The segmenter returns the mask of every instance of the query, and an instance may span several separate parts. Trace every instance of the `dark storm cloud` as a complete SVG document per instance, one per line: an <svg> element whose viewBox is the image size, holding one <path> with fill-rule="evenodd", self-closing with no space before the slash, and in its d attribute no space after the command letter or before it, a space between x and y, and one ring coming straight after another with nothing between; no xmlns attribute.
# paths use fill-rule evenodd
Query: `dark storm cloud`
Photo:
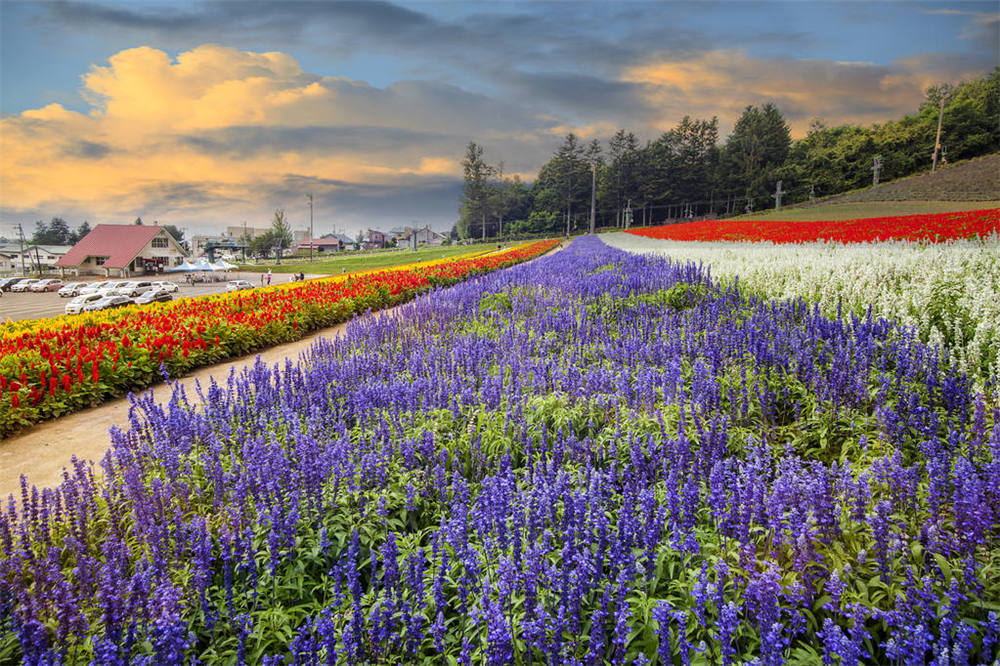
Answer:
<svg viewBox="0 0 1000 666"><path fill-rule="evenodd" d="M279 206L282 202L302 200L303 192L312 192L315 196L315 227L317 234L345 226L352 229L371 227L387 229L392 226L404 225L414 221L429 223L437 230L447 230L458 216L457 210L462 188L461 179L447 177L421 178L418 182L399 184L361 184L336 180L289 175L280 186L267 188L266 198Z"/></svg>
<svg viewBox="0 0 1000 666"><path fill-rule="evenodd" d="M533 101L537 103L543 101L572 109L587 114L613 114L626 109L629 116L642 115L641 110L645 103L641 96L642 87L632 83L612 80L586 74L545 72L540 73L512 72L504 77L505 83L519 90L527 102Z"/></svg>
<svg viewBox="0 0 1000 666"><path fill-rule="evenodd" d="M58 1L47 4L52 19L58 22L93 27L101 25L130 29L155 30L181 30L197 28L201 25L203 17L197 14L168 8L151 8L146 11L136 11L131 8L116 7L89 2Z"/></svg>
<svg viewBox="0 0 1000 666"><path fill-rule="evenodd" d="M207 2L185 10L144 6L113 7L93 2L57 2L46 5L53 21L84 30L99 30L104 27L155 33L158 39L182 49L200 40L218 41L221 37L236 45L248 37L284 45L289 40L302 41L312 49L340 52L371 48L374 43L382 53L414 56L486 76L507 71L514 63L545 63L546 69L585 72L590 76L614 76L616 70L653 50L679 52L701 50L714 46L704 33L679 28L668 21L673 5L638 11L621 11L598 3L582 5L537 4L517 13L482 12L445 21L423 12L386 2L351 2Z"/></svg>
<svg viewBox="0 0 1000 666"><path fill-rule="evenodd" d="M319 24L336 34L400 38L410 35L414 37L454 37L455 30L435 21L425 14L385 2L356 2L272 1L206 2L187 9L151 6L109 6L101 3L60 1L47 4L52 21L84 28L107 26L124 29L151 31L180 38L202 39L224 31L229 35L248 33L256 36L269 33L279 39L300 34L309 27Z"/></svg>
<svg viewBox="0 0 1000 666"><path fill-rule="evenodd" d="M440 134L416 131L395 127L353 126L316 126L294 127L252 126L235 126L218 130L180 137L179 142L208 154L232 156L242 158L263 154L292 151L308 154L316 153L367 152L387 152L431 146L450 145L453 138Z"/></svg>
<svg viewBox="0 0 1000 666"><path fill-rule="evenodd" d="M134 211L138 214L151 216L156 215L161 216L191 210L201 210L207 208L217 208L229 204L242 203L239 199L228 198L222 194L220 184L203 182L174 182L172 183L159 183L141 188L143 204L141 209Z"/></svg>
<svg viewBox="0 0 1000 666"><path fill-rule="evenodd" d="M95 160L99 160L111 153L113 149L106 144L82 140L78 140L70 143L63 148L63 155L69 157Z"/></svg>

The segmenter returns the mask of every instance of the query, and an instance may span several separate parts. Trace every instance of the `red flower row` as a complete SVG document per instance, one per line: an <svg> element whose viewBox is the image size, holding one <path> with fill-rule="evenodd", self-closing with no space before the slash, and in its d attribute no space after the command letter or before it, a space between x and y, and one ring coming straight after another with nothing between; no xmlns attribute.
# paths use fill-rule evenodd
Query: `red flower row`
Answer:
<svg viewBox="0 0 1000 666"><path fill-rule="evenodd" d="M924 242L941 242L956 238L981 237L1000 231L1000 209L985 209L972 211L858 219L841 221L709 220L629 230L632 234L658 239L685 241L744 241L782 243L825 241L848 243L882 241L893 239Z"/></svg>

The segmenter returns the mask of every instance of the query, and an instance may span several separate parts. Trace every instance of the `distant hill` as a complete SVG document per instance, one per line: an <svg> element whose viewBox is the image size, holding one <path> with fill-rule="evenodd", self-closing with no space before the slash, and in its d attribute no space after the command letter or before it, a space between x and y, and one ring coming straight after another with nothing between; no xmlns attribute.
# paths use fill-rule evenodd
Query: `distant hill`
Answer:
<svg viewBox="0 0 1000 666"><path fill-rule="evenodd" d="M853 203L887 201L1000 201L1000 152L988 155L942 166L934 173L927 172L883 183L876 187L829 196L811 203L796 204L796 208L839 203Z"/></svg>

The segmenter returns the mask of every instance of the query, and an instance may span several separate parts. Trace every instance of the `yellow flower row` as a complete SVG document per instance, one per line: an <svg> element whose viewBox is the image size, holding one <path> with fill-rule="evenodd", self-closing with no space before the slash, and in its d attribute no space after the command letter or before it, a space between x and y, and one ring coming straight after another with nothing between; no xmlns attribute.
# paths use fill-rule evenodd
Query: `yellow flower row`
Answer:
<svg viewBox="0 0 1000 666"><path fill-rule="evenodd" d="M136 311L140 306L133 305L113 310L83 313L76 315L61 315L45 318L14 321L8 320L0 332L0 340L17 338L25 334L32 334L45 330L60 329L67 326L99 326L116 322L123 316ZM422 268L427 268L451 262L461 261L490 253L505 254L524 244L520 244L501 250L477 250L447 258L443 258L351 272L317 279L335 282L373 273L405 271ZM234 292L219 293L196 297L202 299L224 299L234 297ZM275 285L262 289L287 289L301 286L300 282L289 282ZM145 310L150 311L155 308L170 308L174 302L158 303L141 307Z"/></svg>

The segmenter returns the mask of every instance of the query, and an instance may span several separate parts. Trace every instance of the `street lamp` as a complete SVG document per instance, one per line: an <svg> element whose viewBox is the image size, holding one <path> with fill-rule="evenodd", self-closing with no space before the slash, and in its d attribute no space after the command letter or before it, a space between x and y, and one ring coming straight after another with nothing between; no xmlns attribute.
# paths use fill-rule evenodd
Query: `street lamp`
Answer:
<svg viewBox="0 0 1000 666"><path fill-rule="evenodd" d="M313 196L311 193L307 195L310 209L310 236L309 240L310 254L310 265L313 261L313 247L314 243L313 220Z"/></svg>
<svg viewBox="0 0 1000 666"><path fill-rule="evenodd" d="M596 204L596 184L597 162L595 161L591 163L592 171L592 191L590 217L590 234L595 234Z"/></svg>

